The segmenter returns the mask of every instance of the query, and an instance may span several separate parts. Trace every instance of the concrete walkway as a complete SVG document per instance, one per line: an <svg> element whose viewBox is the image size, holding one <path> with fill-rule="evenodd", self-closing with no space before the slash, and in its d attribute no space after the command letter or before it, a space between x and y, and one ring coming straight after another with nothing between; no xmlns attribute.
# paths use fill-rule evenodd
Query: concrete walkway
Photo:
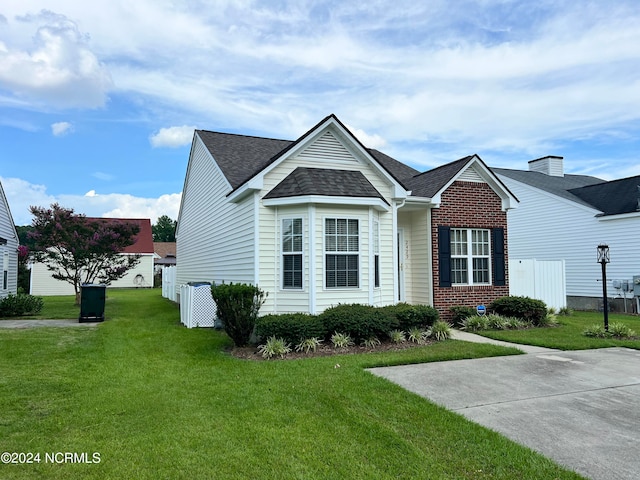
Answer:
<svg viewBox="0 0 640 480"><path fill-rule="evenodd" d="M541 353L558 351L558 350L542 347L521 344L517 344L488 338L475 334L453 329L451 333L451 338L457 340L466 341L476 343L484 343L508 347L517 348L525 353Z"/></svg>
<svg viewBox="0 0 640 480"><path fill-rule="evenodd" d="M49 320L45 319L39 320L0 320L0 328L23 329L29 328L44 327L96 327L100 322L93 322L81 323L76 319Z"/></svg>
<svg viewBox="0 0 640 480"><path fill-rule="evenodd" d="M562 351L493 341L477 335L456 331L452 337L461 340L510 346L529 352L527 354L390 367L373 368L369 371L468 418L542 454L590 479L599 480L637 480L640 469L640 351L626 348L613 348L577 351Z"/></svg>

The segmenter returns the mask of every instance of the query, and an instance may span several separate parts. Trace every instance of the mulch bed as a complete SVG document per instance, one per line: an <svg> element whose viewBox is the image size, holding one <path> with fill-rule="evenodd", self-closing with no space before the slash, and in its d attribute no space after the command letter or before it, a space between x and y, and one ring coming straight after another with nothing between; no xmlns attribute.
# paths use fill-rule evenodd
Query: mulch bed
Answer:
<svg viewBox="0 0 640 480"><path fill-rule="evenodd" d="M436 342L429 340L421 344L406 341L402 343L384 342L374 348L370 348L362 346L352 346L344 348L334 348L330 345L321 345L314 351L307 353L305 351L297 352L294 347L283 359L288 360L308 358L332 356L337 355L388 352L400 351L413 348L429 345ZM230 354L237 358L248 360L263 361L268 360L263 358L256 345L251 347L234 347L230 350ZM272 360L282 360L278 355L269 359Z"/></svg>

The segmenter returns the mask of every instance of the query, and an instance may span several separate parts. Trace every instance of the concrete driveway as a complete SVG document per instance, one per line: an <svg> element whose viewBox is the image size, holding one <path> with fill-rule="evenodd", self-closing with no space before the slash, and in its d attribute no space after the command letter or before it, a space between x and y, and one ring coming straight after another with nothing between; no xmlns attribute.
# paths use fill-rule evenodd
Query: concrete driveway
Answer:
<svg viewBox="0 0 640 480"><path fill-rule="evenodd" d="M640 479L640 351L622 348L563 352L557 351L510 356L369 369L373 374L380 376L522 444L589 478L596 480Z"/></svg>

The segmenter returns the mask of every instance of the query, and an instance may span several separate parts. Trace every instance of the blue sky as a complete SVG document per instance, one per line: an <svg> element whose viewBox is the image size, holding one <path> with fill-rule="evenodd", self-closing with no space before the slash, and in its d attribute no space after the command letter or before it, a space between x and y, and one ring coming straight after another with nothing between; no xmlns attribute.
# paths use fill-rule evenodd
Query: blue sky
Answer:
<svg viewBox="0 0 640 480"><path fill-rule="evenodd" d="M155 221L163 213L176 219L194 128L288 139L295 139L331 112L336 114L361 141L423 171L476 152L491 167L526 169L528 160L547 155L563 155L566 173L588 174L608 179L640 175L640 11L636 0L570 1L404 1L221 1L11 0L0 5L0 176L16 225L30 224L29 205L44 206L56 202L91 216L142 217Z"/></svg>

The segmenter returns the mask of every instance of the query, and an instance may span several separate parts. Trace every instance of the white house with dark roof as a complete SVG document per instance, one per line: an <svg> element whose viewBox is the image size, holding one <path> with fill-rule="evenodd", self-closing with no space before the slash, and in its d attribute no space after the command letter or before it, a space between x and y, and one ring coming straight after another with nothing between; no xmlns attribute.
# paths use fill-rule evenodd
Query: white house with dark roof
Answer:
<svg viewBox="0 0 640 480"><path fill-rule="evenodd" d="M2 268L0 280L0 299L7 297L10 294L17 294L18 253L19 240L9 206L1 182L0 184L0 260Z"/></svg>
<svg viewBox="0 0 640 480"><path fill-rule="evenodd" d="M392 304L400 301L434 305L446 319L452 305L476 306L508 293L506 212L517 205L517 199L476 154L428 172L420 172L376 150L367 148L332 114L294 141L282 140L199 130L195 131L187 169L177 227L177 285L193 282L241 282L259 285L269 295L260 313L305 312L318 313L337 303Z"/></svg>
<svg viewBox="0 0 640 480"><path fill-rule="evenodd" d="M600 244L607 244L610 248L611 263L607 266L608 292L610 297L622 296L622 290L613 288L622 280L631 281L634 276L640 276L640 176L607 181L592 176L564 174L563 157L550 156L530 161L528 170L492 169L521 202L519 208L509 215L509 245L511 258L546 260L565 260L567 303L572 308L597 308L602 297L601 266L597 262L596 248ZM623 308L622 302L616 302L617 309ZM634 302L630 301L628 306L629 312Z"/></svg>

